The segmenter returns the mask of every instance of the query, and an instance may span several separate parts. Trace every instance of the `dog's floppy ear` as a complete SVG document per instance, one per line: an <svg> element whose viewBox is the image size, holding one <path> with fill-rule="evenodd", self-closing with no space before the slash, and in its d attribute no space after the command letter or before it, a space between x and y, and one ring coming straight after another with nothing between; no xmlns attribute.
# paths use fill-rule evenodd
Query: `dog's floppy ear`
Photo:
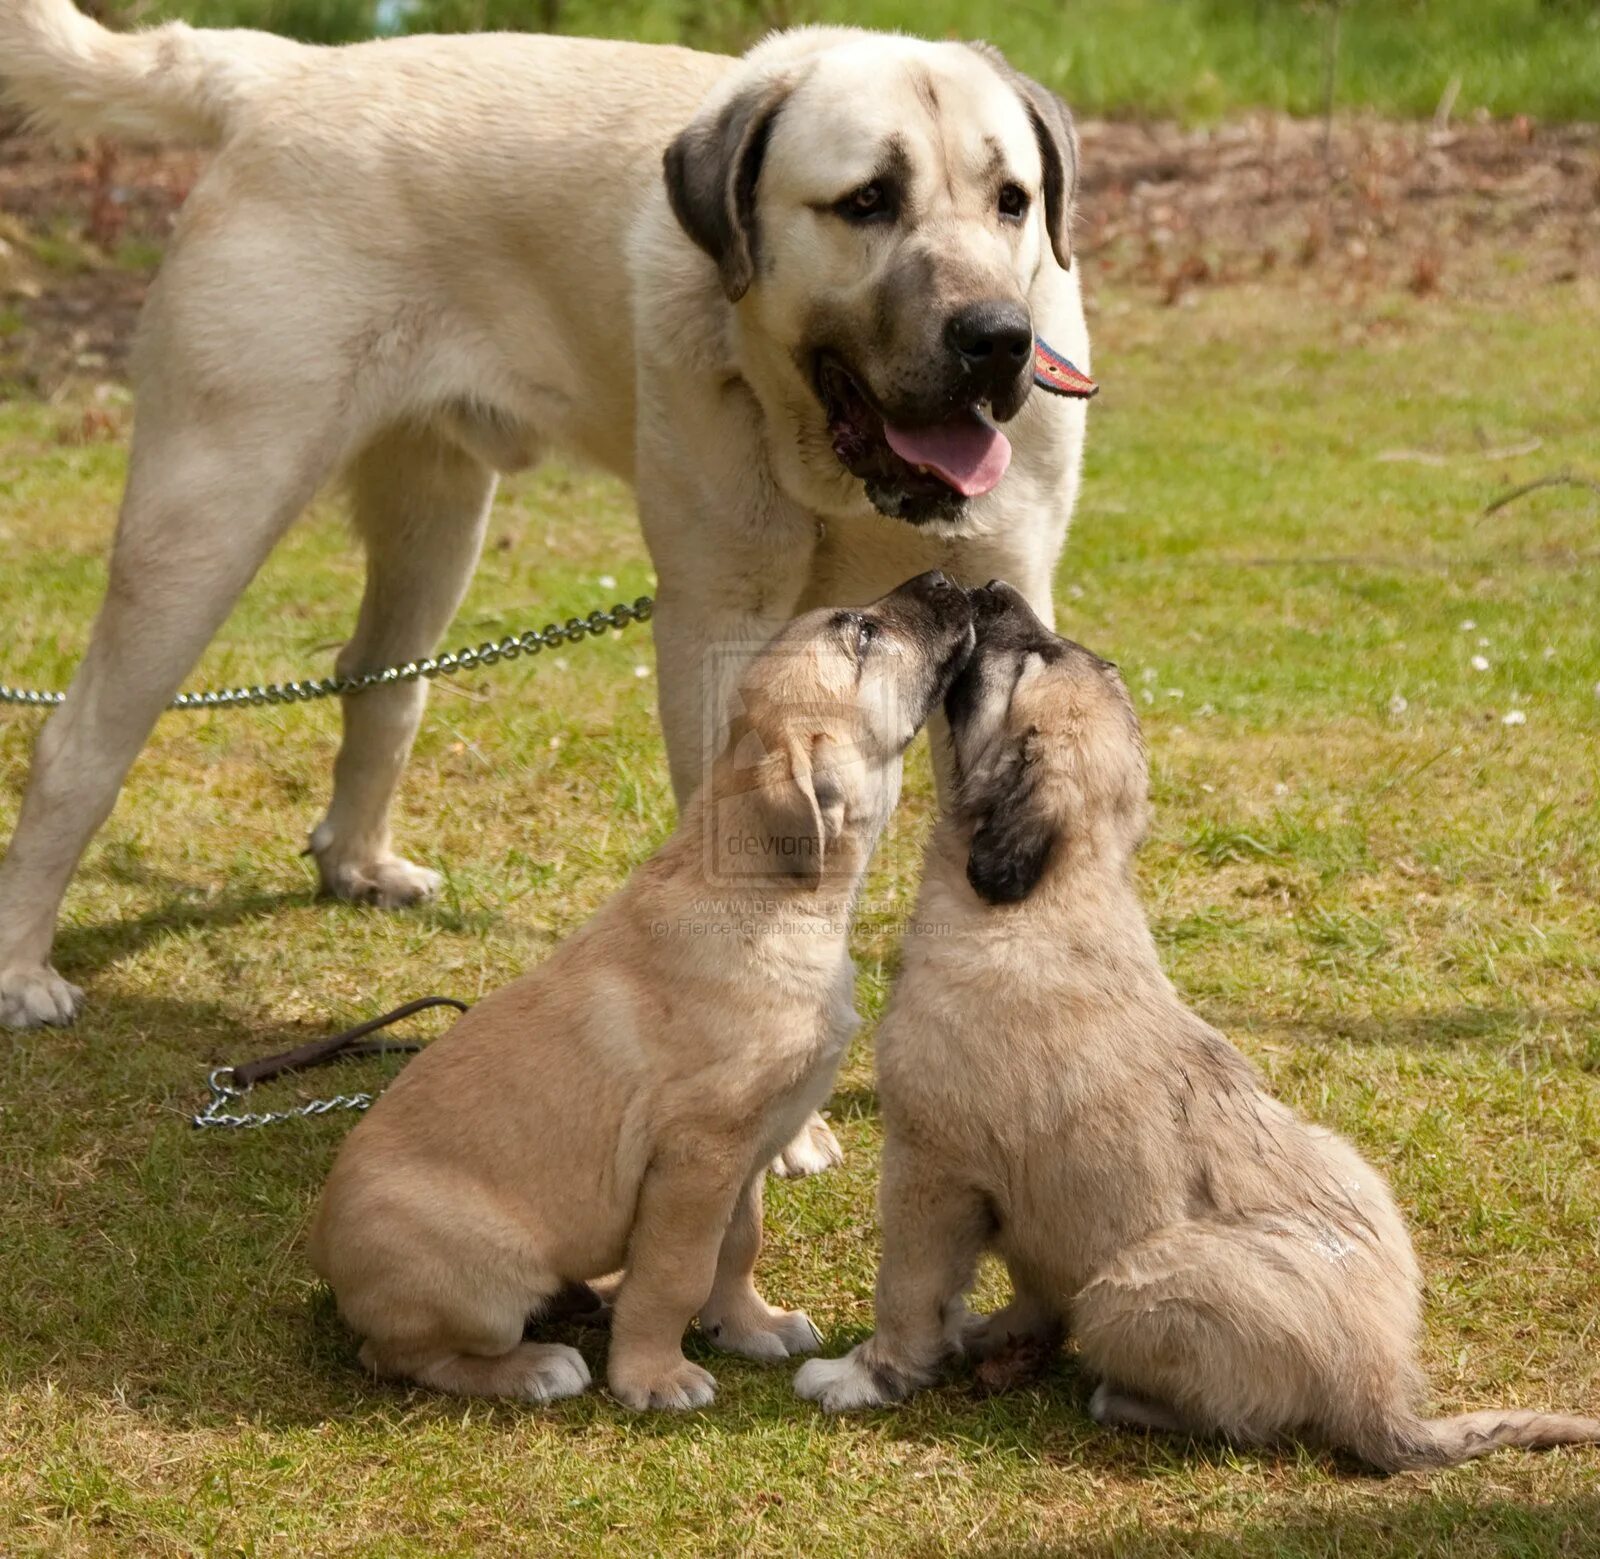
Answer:
<svg viewBox="0 0 1600 1559"><path fill-rule="evenodd" d="M803 880L812 890L820 886L830 836L837 838L843 825L844 797L836 781L816 763L816 750L803 742L790 743L785 764L761 793L761 809L767 836L764 845L769 862Z"/></svg>
<svg viewBox="0 0 1600 1559"><path fill-rule="evenodd" d="M1071 228L1079 175L1079 145L1072 116L1065 102L1049 89L1013 68L997 48L980 43L971 45L1016 90L1031 120L1042 161L1046 228L1055 257L1063 269L1071 269Z"/></svg>
<svg viewBox="0 0 1600 1559"><path fill-rule="evenodd" d="M732 303L742 298L754 279L757 259L756 188L771 128L791 88L786 81L758 83L734 98L712 118L693 121L667 148L664 159L665 182L672 210L688 236L716 262L725 294Z"/></svg>
<svg viewBox="0 0 1600 1559"><path fill-rule="evenodd" d="M969 852L966 877L979 896L992 905L1013 904L1026 899L1038 883L1059 838L1056 827L1036 801L1031 767L1024 762L1011 770L1010 782L996 790L993 805L979 813Z"/></svg>

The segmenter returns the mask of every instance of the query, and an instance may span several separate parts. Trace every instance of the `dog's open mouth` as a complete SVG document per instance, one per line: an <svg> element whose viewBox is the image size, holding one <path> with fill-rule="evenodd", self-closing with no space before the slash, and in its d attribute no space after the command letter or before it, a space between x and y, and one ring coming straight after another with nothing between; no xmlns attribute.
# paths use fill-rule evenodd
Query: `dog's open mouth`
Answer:
<svg viewBox="0 0 1600 1559"><path fill-rule="evenodd" d="M1011 457L1011 443L980 404L957 409L948 419L916 428L887 422L849 369L832 353L823 353L816 364L817 391L827 414L829 432L836 457L849 472L867 483L869 494L878 502L875 490L892 492L914 502L920 499L965 500L990 492L1006 473Z"/></svg>

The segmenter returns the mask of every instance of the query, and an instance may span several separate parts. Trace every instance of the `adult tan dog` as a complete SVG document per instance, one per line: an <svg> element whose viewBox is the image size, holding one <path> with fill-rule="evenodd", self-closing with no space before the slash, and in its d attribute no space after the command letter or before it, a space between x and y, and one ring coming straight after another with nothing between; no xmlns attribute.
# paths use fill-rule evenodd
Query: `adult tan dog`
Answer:
<svg viewBox="0 0 1600 1559"><path fill-rule="evenodd" d="M760 1359L783 1358L818 1346L805 1315L769 1307L753 1287L766 1165L826 1094L855 1020L847 925L866 861L899 793L902 754L971 650L971 613L965 594L936 572L913 580L865 610L820 610L797 619L742 675L741 710L707 783L686 806L678 831L587 926L534 971L484 1001L410 1064L344 1144L312 1228L312 1255L374 1370L456 1393L551 1398L582 1390L589 1374L575 1349L523 1340L525 1322L572 1286L627 1266L613 1309L608 1385L630 1407L691 1408L712 1400L714 1379L682 1356L681 1335L694 1316L716 1347Z"/></svg>
<svg viewBox="0 0 1600 1559"><path fill-rule="evenodd" d="M1130 862L1147 826L1147 767L1138 721L1115 667L1048 631L1017 593L998 583L974 594L980 644L946 701L959 780L928 849L916 926L876 1046L885 1127L876 1335L841 1359L804 1365L796 1390L834 1410L894 1402L931 1380L949 1350L1055 1346L1069 1322L1086 1367L1100 1378L1089 1409L1101 1423L1263 1442L1287 1435L1316 1439L1386 1469L1448 1465L1502 1446L1540 1447L1600 1440L1598 1421L1501 1409L1433 1420L1419 1416L1419 1275L1409 1239L1383 1179L1344 1139L1301 1120L1266 1094L1245 1058L1184 1005L1163 974L1136 895ZM1004 1258L1016 1293L1012 1304L976 1326L961 1301L986 1246Z"/></svg>
<svg viewBox="0 0 1600 1559"><path fill-rule="evenodd" d="M525 36L420 37L325 50L246 31L106 32L63 0L8 0L0 9L0 75L6 95L49 125L87 132L191 137L219 148L191 196L143 318L135 366L138 412L108 594L81 670L41 737L16 833L0 871L0 1026L70 1022L83 996L49 966L54 919L71 874L156 718L277 539L322 485L345 474L370 571L358 624L337 665L346 673L425 655L451 621L477 557L497 472L528 465L556 444L633 482L659 584L654 622L662 716L676 795L685 801L717 749L736 661L717 646L761 643L800 610L869 599L916 571L940 566L966 582L1005 572L1047 613L1049 581L1076 491L1083 407L1029 395L1035 331L1082 363L1088 346L1069 244L1077 155L1066 108L987 49L826 28L780 33L739 61L672 48ZM387 906L428 897L440 878L392 850L387 814L426 698L420 682L349 699L330 808L310 840L327 892Z"/></svg>

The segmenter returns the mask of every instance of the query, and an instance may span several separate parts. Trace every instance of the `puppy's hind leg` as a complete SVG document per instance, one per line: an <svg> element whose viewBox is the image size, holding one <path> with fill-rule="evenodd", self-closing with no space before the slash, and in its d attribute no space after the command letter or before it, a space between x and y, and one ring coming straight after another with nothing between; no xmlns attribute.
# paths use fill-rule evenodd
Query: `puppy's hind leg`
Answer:
<svg viewBox="0 0 1600 1559"><path fill-rule="evenodd" d="M1115 1388L1103 1380L1092 1394L1088 1411L1095 1422L1101 1425L1151 1433L1181 1434L1189 1431L1174 1410L1164 1405Z"/></svg>
<svg viewBox="0 0 1600 1559"><path fill-rule="evenodd" d="M375 1375L409 1379L435 1390L462 1396L506 1397L541 1403L583 1393L592 1380L583 1356L571 1346L522 1340L522 1327L509 1314L501 1326L472 1337L470 1350L460 1338L451 1346L421 1347L367 1339L359 1352L360 1362Z"/></svg>
<svg viewBox="0 0 1600 1559"><path fill-rule="evenodd" d="M430 655L457 610L478 558L495 484L495 474L477 458L427 430L408 429L383 436L358 457L352 472L355 520L368 552L368 580L356 631L336 660L341 677ZM427 683L417 680L374 689L343 699L345 735L335 766L333 795L328 812L310 837L324 891L338 897L389 908L431 898L441 885L439 874L395 855L390 845L389 808L412 745L427 697Z"/></svg>
<svg viewBox="0 0 1600 1559"><path fill-rule="evenodd" d="M447 1352L389 1363L386 1356L369 1342L360 1349L361 1363L376 1374L409 1378L424 1386L453 1395L514 1398L539 1404L581 1394L592 1381L586 1364L578 1350L565 1345L522 1342L495 1356Z"/></svg>
<svg viewBox="0 0 1600 1559"><path fill-rule="evenodd" d="M1239 1223L1189 1222L1166 1228L1126 1250L1086 1284L1072 1302L1071 1322L1085 1366L1102 1380L1089 1408L1098 1421L1133 1428L1220 1436L1238 1444L1264 1444L1292 1435L1347 1448L1359 1442L1363 1427L1408 1415L1419 1381L1407 1347L1414 1296L1379 1264L1376 1253L1324 1226L1288 1219Z"/></svg>
<svg viewBox="0 0 1600 1559"><path fill-rule="evenodd" d="M408 1249L381 1242L382 1260L363 1259L363 1237L352 1250L325 1239L316 1263L327 1272L331 1250L342 1311L364 1339L359 1356L363 1365L379 1376L408 1379L435 1390L463 1396L508 1397L539 1403L582 1393L591 1382L588 1367L576 1348L532 1340L528 1333L544 1319L559 1319L560 1304L573 1288L542 1271L511 1232L491 1219L478 1222L463 1212L436 1250L421 1242Z"/></svg>
<svg viewBox="0 0 1600 1559"><path fill-rule="evenodd" d="M155 722L279 536L326 478L339 453L331 413L315 432L303 423L273 427L270 412L220 419L215 410L180 397L141 410L112 560L109 586L90 644L66 698L40 734L17 829L0 869L0 1028L68 1023L75 1015L83 994L50 969L48 959L57 909L78 858L111 809L126 772Z"/></svg>

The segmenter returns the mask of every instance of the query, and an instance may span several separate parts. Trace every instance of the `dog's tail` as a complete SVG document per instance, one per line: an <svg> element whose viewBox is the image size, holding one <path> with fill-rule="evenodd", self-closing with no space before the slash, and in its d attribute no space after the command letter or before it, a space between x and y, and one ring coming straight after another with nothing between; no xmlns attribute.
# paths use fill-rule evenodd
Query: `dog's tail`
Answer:
<svg viewBox="0 0 1600 1559"><path fill-rule="evenodd" d="M1359 1449L1364 1458L1386 1471L1438 1468L1452 1466L1506 1447L1539 1450L1568 1445L1600 1444L1600 1419L1532 1411L1491 1409L1432 1419L1416 1419L1386 1427Z"/></svg>
<svg viewBox="0 0 1600 1559"><path fill-rule="evenodd" d="M245 99L289 71L310 52L307 47L269 34L239 30L193 30L179 22L128 34L113 33L78 10L71 0L0 0L0 98L26 111L34 121L51 131L184 139L208 145L224 138Z"/></svg>

